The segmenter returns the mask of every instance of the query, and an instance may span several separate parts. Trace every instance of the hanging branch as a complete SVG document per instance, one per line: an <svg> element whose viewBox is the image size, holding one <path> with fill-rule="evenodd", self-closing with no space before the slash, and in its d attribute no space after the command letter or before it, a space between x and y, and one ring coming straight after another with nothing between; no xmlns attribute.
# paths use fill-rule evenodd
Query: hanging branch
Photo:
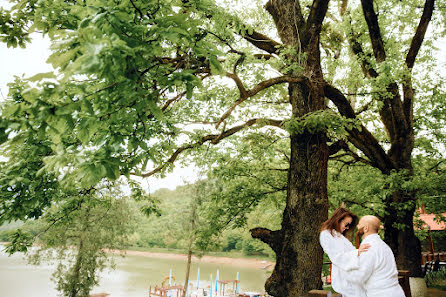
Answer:
<svg viewBox="0 0 446 297"><path fill-rule="evenodd" d="M212 134L204 136L197 142L195 143L183 146L177 149L168 160L164 162L159 166L151 171L140 175L142 177L148 177L153 175L159 172L165 168L169 164L173 164L178 157L183 151L191 149L195 147L203 144L207 142L214 144L218 144L221 140L230 136L246 128L254 125L258 123L265 124L277 127L282 128L282 121L278 120L268 119L262 119L256 118L248 121L241 125L236 126L224 131L219 134ZM137 175L136 173L132 173L132 175Z"/></svg>

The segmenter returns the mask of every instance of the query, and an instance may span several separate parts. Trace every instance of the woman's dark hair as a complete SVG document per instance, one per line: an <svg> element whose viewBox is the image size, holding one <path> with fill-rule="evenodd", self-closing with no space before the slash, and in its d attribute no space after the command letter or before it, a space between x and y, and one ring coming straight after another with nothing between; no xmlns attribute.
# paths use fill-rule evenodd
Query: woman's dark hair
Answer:
<svg viewBox="0 0 446 297"><path fill-rule="evenodd" d="M350 211L342 207L339 207L339 208L335 210L329 219L322 223L320 231L327 230L334 236L333 231L334 230L335 230L340 233L341 233L340 228L340 222L346 217L351 217L352 221L349 228L345 230L342 234L345 236L347 232L349 232L353 230L356 226L358 221L358 217Z"/></svg>

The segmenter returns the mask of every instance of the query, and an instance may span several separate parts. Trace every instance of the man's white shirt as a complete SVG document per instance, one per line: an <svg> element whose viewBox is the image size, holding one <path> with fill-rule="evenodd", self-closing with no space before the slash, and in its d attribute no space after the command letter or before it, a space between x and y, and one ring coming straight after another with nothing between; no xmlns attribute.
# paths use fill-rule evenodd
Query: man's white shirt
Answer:
<svg viewBox="0 0 446 297"><path fill-rule="evenodd" d="M398 273L393 253L389 246L382 240L378 234L371 234L364 238L361 244L369 243L370 247L367 252L363 252L359 257L359 269L352 270L350 269L342 269L341 273L341 277L364 287L367 297L406 297L398 281Z"/></svg>

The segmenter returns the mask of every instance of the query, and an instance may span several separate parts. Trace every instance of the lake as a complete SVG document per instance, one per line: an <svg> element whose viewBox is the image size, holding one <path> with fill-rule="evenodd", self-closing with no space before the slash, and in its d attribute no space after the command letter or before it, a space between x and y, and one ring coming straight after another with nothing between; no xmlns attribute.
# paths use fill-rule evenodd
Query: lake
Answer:
<svg viewBox="0 0 446 297"><path fill-rule="evenodd" d="M99 293L104 292L109 293L111 297L148 297L148 286L160 285L163 279L168 276L171 268L175 279L175 283L184 285L186 261L173 259L154 258L139 256L128 256L124 258L117 256L116 261L116 270L107 270L102 272L99 286L93 289L91 293ZM3 250L3 246L0 245L0 297L40 297L59 296L51 279L51 275L54 269L54 265L44 264L37 266L29 265L20 252L9 257ZM195 286L197 277L197 268L200 267L200 287L208 287L211 273L215 282L216 273L219 269L219 280L235 279L238 271L240 282L240 291L264 291L263 286L270 273L265 270L226 264L205 263L199 262L192 262L190 280Z"/></svg>

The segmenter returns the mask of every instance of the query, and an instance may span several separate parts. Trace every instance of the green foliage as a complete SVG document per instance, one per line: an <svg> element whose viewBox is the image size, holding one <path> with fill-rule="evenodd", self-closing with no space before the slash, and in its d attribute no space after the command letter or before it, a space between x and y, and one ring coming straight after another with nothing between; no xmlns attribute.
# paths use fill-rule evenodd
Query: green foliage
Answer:
<svg viewBox="0 0 446 297"><path fill-rule="evenodd" d="M357 215L371 214L383 217L385 213L384 203L387 198L387 190L385 180L385 176L377 170L370 169L368 166L361 165L346 167L343 162L331 162L329 169L328 185L330 208L335 209L344 203L348 209L352 210ZM343 161L349 162L348 158Z"/></svg>
<svg viewBox="0 0 446 297"><path fill-rule="evenodd" d="M15 138L15 140L10 146L8 152L9 157L6 161L0 162L0 211L1 209L0 223L18 220L36 219L41 216L44 210L51 205L51 201L57 201L63 198L64 194L60 191L57 179L55 173L49 173L37 174L43 165L42 158L48 155L50 151L48 142L38 140L35 136L31 135L29 137L23 138Z"/></svg>
<svg viewBox="0 0 446 297"><path fill-rule="evenodd" d="M206 244L202 244L204 234L209 234L209 229L213 230L213 224L208 224L212 210L205 208L211 205L203 201L199 202L196 215L195 228L193 231L190 227L190 217L192 213L193 204L197 202L197 186L198 188L198 194L202 194L203 189L210 190L207 180L198 184L181 186L174 190L162 189L155 192L152 197L156 197L159 202L160 216L153 217L147 217L137 213L133 213L133 217L137 223L137 228L133 236L133 245L139 248L166 248L170 250L183 251L187 250L189 242L191 236L197 237L198 242L192 248L197 252L211 252L215 251L232 252L242 252L246 255L259 255L273 257L273 253L266 244L260 242L252 239L248 229L263 223L272 219L272 215L268 205L261 205L252 213L247 216L248 226L243 225L236 228L230 228L220 229L211 237L206 237ZM203 196L199 199L205 200L207 196ZM136 209L141 202L137 202ZM274 219L279 222L278 218Z"/></svg>
<svg viewBox="0 0 446 297"><path fill-rule="evenodd" d="M7 239L11 241L10 242L5 248L5 250L8 254L12 254L16 252L26 252L29 247L31 246L32 242L32 238L29 234L25 233L20 229L10 234L10 237Z"/></svg>
<svg viewBox="0 0 446 297"><path fill-rule="evenodd" d="M444 268L437 271L434 271L427 274L424 278L428 287L434 287L443 290L446 288L446 269Z"/></svg>
<svg viewBox="0 0 446 297"><path fill-rule="evenodd" d="M77 206L67 213L67 207L63 204L52 207L37 223L39 227L38 240L39 246L28 254L31 263L38 264L42 261L58 261L57 267L52 277L57 284L57 290L64 296L88 296L91 289L98 284L98 273L104 269L110 262L110 254L106 254L106 249L117 249L125 246L134 227L134 223L131 218L132 212L126 198L122 197L118 198L114 197L115 193L102 190L102 192L91 192L86 195L75 197L65 202Z"/></svg>
<svg viewBox="0 0 446 297"><path fill-rule="evenodd" d="M389 98L389 84L394 83L401 85L410 74L404 62L421 10L421 1L374 1L387 54L385 62L376 62L361 7L350 2L344 15L340 15L335 4L331 5L323 26L321 39L323 76L347 95L359 120L348 119L328 109L307 114L300 118L292 118L286 85L274 85L241 102L239 89L221 77L227 72L236 73L248 91L272 76L287 74L312 76L302 71L313 56L300 53L299 45L282 48L278 57L257 59L258 50L241 38L258 27L269 33L273 23L263 10L242 9L212 0L126 1L98 0L74 1L50 0L32 1L18 0L11 11L0 10L0 39L10 46L24 45L30 32L38 30L52 39L52 54L48 60L56 70L52 73L37 75L28 79L18 79L10 85L8 100L2 104L0 126L1 155L7 159L0 164L0 222L35 219L43 216L51 220L74 213L69 226L82 226L81 218L86 216L78 212L78 198L107 181L117 181L121 177L140 176L154 168L160 177L172 169L173 159L179 156L177 162L193 162L207 169L207 180L200 185L198 215L197 246L203 249L219 248L255 253L272 254L262 243L250 239L247 229L259 226L280 230L281 215L285 202L290 155L289 134L327 134L331 140L349 140L348 135L354 128L367 127L386 151L390 140L379 115ZM357 214L370 213L385 217L385 208L389 205L402 212L418 201L426 203L430 209L439 213L445 204L434 197L444 194L444 145L445 103L444 74L436 75L433 42L440 35L434 30L433 37L424 42L411 80L418 93L413 108L417 152L414 156L414 173L396 169L388 177L373 168L357 165L358 158L365 164L375 166L366 156L350 147L345 154L334 156L338 163L330 162L328 190L332 209L343 202ZM193 208L194 190L183 187L174 192L162 191L148 197L136 183L129 183L138 208L148 215L163 214L150 220L134 212L139 228L133 237L137 245L176 248L185 248L191 232L183 227ZM249 120L262 118L257 123L221 141L214 138L212 149L203 145L207 140ZM390 205L389 198L396 189L413 198L412 204ZM93 196L81 202L94 212L104 202ZM357 56L353 56L347 39L354 37L364 52ZM17 233L14 246L20 251L29 244L26 237ZM285 124L286 132L266 125L272 116ZM376 70L377 77L364 77L362 61ZM444 33L444 11L432 21ZM301 1L303 15L308 16L311 1ZM215 125L231 107L237 107L219 126ZM70 291L70 284L62 282L60 287ZM231 227L243 234L237 237ZM53 238L49 242L64 244ZM92 260L95 254L84 254Z"/></svg>
<svg viewBox="0 0 446 297"><path fill-rule="evenodd" d="M286 121L284 125L289 132L293 134L302 134L305 132L309 132L310 134L325 133L335 139L338 138L346 138L348 130L352 130L353 128L360 129L362 125L356 120L354 120L343 117L329 110L315 111L317 112L308 113L304 116L300 118L291 118L290 120Z"/></svg>
<svg viewBox="0 0 446 297"><path fill-rule="evenodd" d="M0 41L5 43L9 47L15 47L19 46L23 48L25 47L25 43L30 41L29 34L25 26L28 25L28 18L25 11L18 11L12 14L11 12L7 11L0 7Z"/></svg>

